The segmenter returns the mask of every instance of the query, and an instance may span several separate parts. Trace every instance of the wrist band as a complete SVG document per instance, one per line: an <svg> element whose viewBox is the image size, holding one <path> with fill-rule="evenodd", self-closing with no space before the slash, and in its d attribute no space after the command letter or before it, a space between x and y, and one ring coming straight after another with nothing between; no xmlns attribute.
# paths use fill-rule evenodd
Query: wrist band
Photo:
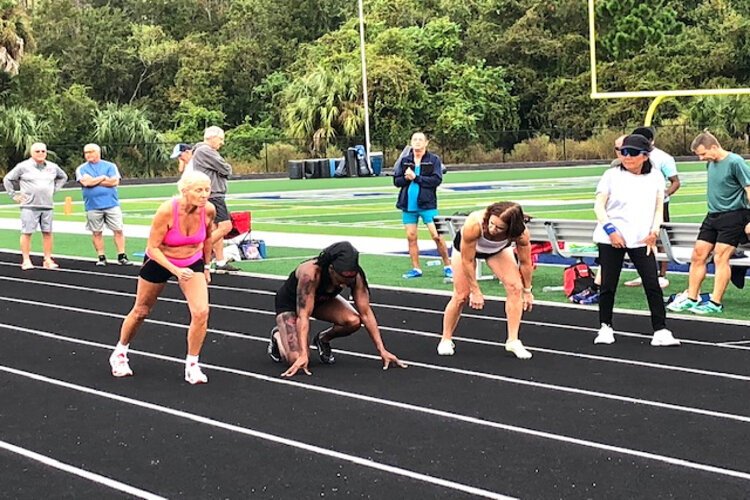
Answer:
<svg viewBox="0 0 750 500"><path fill-rule="evenodd" d="M617 229L612 223L608 222L602 226L603 229L607 235L610 235L618 231L617 230Z"/></svg>

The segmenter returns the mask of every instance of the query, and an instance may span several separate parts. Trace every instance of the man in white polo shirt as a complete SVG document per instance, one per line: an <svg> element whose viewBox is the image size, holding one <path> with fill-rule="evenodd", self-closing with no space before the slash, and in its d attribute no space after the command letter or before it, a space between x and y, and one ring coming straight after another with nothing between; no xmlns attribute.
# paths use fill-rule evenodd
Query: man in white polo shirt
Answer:
<svg viewBox="0 0 750 500"><path fill-rule="evenodd" d="M43 267L47 269L54 269L59 267L52 258L53 237L52 232L53 208L53 195L67 182L67 174L56 164L47 160L47 149L45 143L34 143L31 147L31 157L19 163L9 172L5 175L3 182L6 192L21 208L21 228L20 247L22 255L21 269L28 270L35 268L30 258L31 238L38 226L41 230L42 234L44 258ZM15 183L19 183L19 190L15 189Z"/></svg>

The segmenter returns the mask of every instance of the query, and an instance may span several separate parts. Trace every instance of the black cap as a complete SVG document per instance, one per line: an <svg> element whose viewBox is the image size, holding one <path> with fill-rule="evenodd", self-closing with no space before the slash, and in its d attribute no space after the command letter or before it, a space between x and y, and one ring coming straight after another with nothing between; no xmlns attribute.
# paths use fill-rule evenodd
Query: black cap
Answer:
<svg viewBox="0 0 750 500"><path fill-rule="evenodd" d="M646 137L649 141L654 141L655 136L655 132L653 128L651 127L639 127L635 129L634 129L632 133Z"/></svg>
<svg viewBox="0 0 750 500"><path fill-rule="evenodd" d="M645 151L649 152L653 149L651 143L648 138L642 135L636 134L632 134L625 137L622 144L621 148L632 148L637 149L641 151Z"/></svg>

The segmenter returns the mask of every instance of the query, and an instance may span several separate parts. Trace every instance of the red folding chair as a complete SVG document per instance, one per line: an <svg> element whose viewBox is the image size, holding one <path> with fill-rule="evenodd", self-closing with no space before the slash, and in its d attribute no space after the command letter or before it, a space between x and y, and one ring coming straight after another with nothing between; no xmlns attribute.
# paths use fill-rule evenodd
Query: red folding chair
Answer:
<svg viewBox="0 0 750 500"><path fill-rule="evenodd" d="M232 228L224 237L224 239L232 239L244 234L243 241L248 238L249 238L251 229L251 214L248 210L244 212L230 212L230 217L232 224Z"/></svg>

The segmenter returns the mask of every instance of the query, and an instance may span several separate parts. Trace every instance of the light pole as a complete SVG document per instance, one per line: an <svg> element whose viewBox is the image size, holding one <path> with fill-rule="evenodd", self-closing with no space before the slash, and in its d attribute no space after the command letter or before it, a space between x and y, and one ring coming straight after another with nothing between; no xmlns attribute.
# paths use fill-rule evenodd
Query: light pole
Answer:
<svg viewBox="0 0 750 500"><path fill-rule="evenodd" d="M365 157L368 168L371 170L370 161L370 141L369 118L369 106L368 97L367 76L365 46L364 20L363 7L363 0L358 0L359 20L360 44L361 61L363 93L364 122L365 134Z"/></svg>

